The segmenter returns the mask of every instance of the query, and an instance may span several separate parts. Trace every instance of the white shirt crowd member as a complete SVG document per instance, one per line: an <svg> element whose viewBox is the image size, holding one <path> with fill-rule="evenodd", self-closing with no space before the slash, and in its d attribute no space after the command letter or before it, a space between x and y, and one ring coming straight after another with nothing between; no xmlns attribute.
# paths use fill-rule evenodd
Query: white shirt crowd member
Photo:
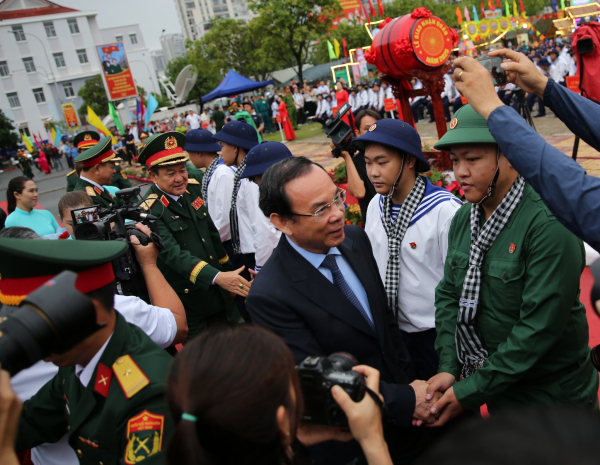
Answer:
<svg viewBox="0 0 600 465"><path fill-rule="evenodd" d="M319 101L317 107L316 115L320 116L324 115L331 116L332 113L331 108L328 101L324 99L320 100Z"/></svg>
<svg viewBox="0 0 600 465"><path fill-rule="evenodd" d="M200 117L195 113L190 114L192 115L188 114L185 118L189 125L191 130L200 128L201 122Z"/></svg>
<svg viewBox="0 0 600 465"><path fill-rule="evenodd" d="M279 115L278 106L278 105L277 101L273 101L272 105L271 103L272 117L275 118Z"/></svg>
<svg viewBox="0 0 600 465"><path fill-rule="evenodd" d="M453 216L463 203L445 189L434 186L426 179L426 188L423 199L414 214L401 244L400 273L398 292L398 323L401 330L409 333L426 331L435 327L435 289L444 274L444 266L448 245L448 233ZM383 196L377 193L369 204L365 229L370 240L382 280L385 282L388 259L388 240L384 225L382 212ZM401 205L393 205L392 219L396 218Z"/></svg>
<svg viewBox="0 0 600 465"><path fill-rule="evenodd" d="M127 322L137 326L150 337L150 339L162 348L171 346L176 336L177 326L175 318L169 309L150 305L136 297L115 295L114 306ZM58 372L58 367L52 363L41 361L28 368L21 371L11 379L11 386L22 402L29 399ZM56 444L43 444L31 450L31 460L36 465L79 465L79 460L74 451L68 443L68 435L64 435ZM91 369L87 381L87 383L106 345L105 345L88 365ZM81 377L85 370L80 375L80 380L85 380Z"/></svg>
<svg viewBox="0 0 600 465"><path fill-rule="evenodd" d="M231 199L233 191L233 186L236 167L228 167L221 159L208 182L207 197L205 200L211 218L219 233L222 243L231 239L229 212L231 207Z"/></svg>

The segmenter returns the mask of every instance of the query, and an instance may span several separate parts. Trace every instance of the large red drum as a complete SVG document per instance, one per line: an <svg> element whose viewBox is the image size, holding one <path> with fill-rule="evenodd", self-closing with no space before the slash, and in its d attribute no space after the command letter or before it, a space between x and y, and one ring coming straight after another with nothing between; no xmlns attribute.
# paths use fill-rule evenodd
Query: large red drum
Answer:
<svg viewBox="0 0 600 465"><path fill-rule="evenodd" d="M375 36L371 49L365 53L365 57L369 63L376 65L379 71L398 79L405 79L410 78L411 72L418 69L426 71L432 71L442 67L447 60L458 38L456 32L450 28L439 18L435 16L425 8L418 8L412 13L389 21Z"/></svg>

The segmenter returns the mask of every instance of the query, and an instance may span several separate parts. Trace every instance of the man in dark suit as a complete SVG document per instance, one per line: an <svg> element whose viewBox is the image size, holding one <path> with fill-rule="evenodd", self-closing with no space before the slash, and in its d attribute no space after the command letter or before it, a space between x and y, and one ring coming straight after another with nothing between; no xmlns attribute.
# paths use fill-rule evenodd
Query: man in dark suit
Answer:
<svg viewBox="0 0 600 465"><path fill-rule="evenodd" d="M264 173L260 186L260 209L283 234L277 247L254 281L246 302L252 321L275 332L288 344L297 363L309 356L325 356L339 351L351 353L360 363L374 367L381 372L381 391L389 411L386 439L395 463L411 463L426 444L425 432L410 426L413 416L429 421L425 398L426 382L415 380L414 369L400 335L396 320L387 304L387 298L367 236L360 227L344 226L344 208L345 192L336 186L322 167L303 157L292 157L274 165ZM313 448L312 453L317 464L345 464L361 455L357 442L342 444L329 442Z"/></svg>

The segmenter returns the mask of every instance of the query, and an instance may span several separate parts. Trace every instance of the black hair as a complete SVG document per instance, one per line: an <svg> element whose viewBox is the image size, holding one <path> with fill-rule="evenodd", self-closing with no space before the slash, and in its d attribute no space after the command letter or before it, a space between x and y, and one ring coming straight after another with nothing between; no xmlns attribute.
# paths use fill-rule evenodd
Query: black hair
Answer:
<svg viewBox="0 0 600 465"><path fill-rule="evenodd" d="M293 217L290 201L285 192L285 185L293 180L305 175L311 170L313 166L317 166L325 171L322 166L305 157L289 157L273 165L267 169L263 175L259 189L260 194L259 199L259 206L264 215L269 217L273 212L283 217Z"/></svg>
<svg viewBox="0 0 600 465"><path fill-rule="evenodd" d="M40 240L43 238L30 228L18 226L13 226L0 230L0 237L7 238L13 238L35 240Z"/></svg>
<svg viewBox="0 0 600 465"><path fill-rule="evenodd" d="M9 214L15 211L16 207L16 201L15 192L22 194L26 183L32 180L24 176L18 176L11 179L8 184L7 189L6 198L7 196L7 210Z"/></svg>
<svg viewBox="0 0 600 465"><path fill-rule="evenodd" d="M370 109L366 109L357 113L356 117L355 118L355 125L357 129L360 129L361 122L362 120L365 116L369 116L373 118L378 121L381 120L381 116L377 111Z"/></svg>
<svg viewBox="0 0 600 465"><path fill-rule="evenodd" d="M549 405L503 412L493 415L488 419L478 419L465 422L451 431L418 461L418 465L430 465L442 463L446 465L500 465L520 463L530 465L558 465L567 464L590 465L598 463L597 441L600 436L600 417L597 413L574 407L561 407Z"/></svg>
<svg viewBox="0 0 600 465"><path fill-rule="evenodd" d="M116 292L116 288L115 281L112 282L100 288L85 294L88 297L96 300L100 302L101 306L107 311L112 311L114 308L114 297Z"/></svg>

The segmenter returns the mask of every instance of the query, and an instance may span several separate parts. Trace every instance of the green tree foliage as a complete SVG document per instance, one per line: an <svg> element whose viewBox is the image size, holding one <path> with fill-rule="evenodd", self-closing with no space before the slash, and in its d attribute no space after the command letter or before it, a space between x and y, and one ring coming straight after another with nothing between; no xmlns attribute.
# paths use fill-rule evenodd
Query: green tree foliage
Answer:
<svg viewBox="0 0 600 465"><path fill-rule="evenodd" d="M201 97L214 89L219 83L222 78L218 74L214 69L214 67L197 53L195 46L192 46L186 56L173 59L168 63L165 75L174 85L178 75L185 66L192 64L194 70L198 75L196 83L188 95L188 100L195 100L201 104Z"/></svg>
<svg viewBox="0 0 600 465"><path fill-rule="evenodd" d="M13 125L11 120L0 110L0 149L16 149L19 142L19 136L16 131L16 129Z"/></svg>
<svg viewBox="0 0 600 465"><path fill-rule="evenodd" d="M270 53L276 58L284 62L291 61L297 68L299 78L302 83L304 65L309 62L312 43L330 32L333 20L340 15L342 11L339 0L250 0L249 5L252 10L259 15L257 19L262 38Z"/></svg>
<svg viewBox="0 0 600 465"><path fill-rule="evenodd" d="M87 80L82 88L78 91L78 96L83 99L83 104L80 106L79 111L80 115L87 115L87 107L90 106L95 113L101 117L108 113L108 100L102 78L100 74L99 74Z"/></svg>

